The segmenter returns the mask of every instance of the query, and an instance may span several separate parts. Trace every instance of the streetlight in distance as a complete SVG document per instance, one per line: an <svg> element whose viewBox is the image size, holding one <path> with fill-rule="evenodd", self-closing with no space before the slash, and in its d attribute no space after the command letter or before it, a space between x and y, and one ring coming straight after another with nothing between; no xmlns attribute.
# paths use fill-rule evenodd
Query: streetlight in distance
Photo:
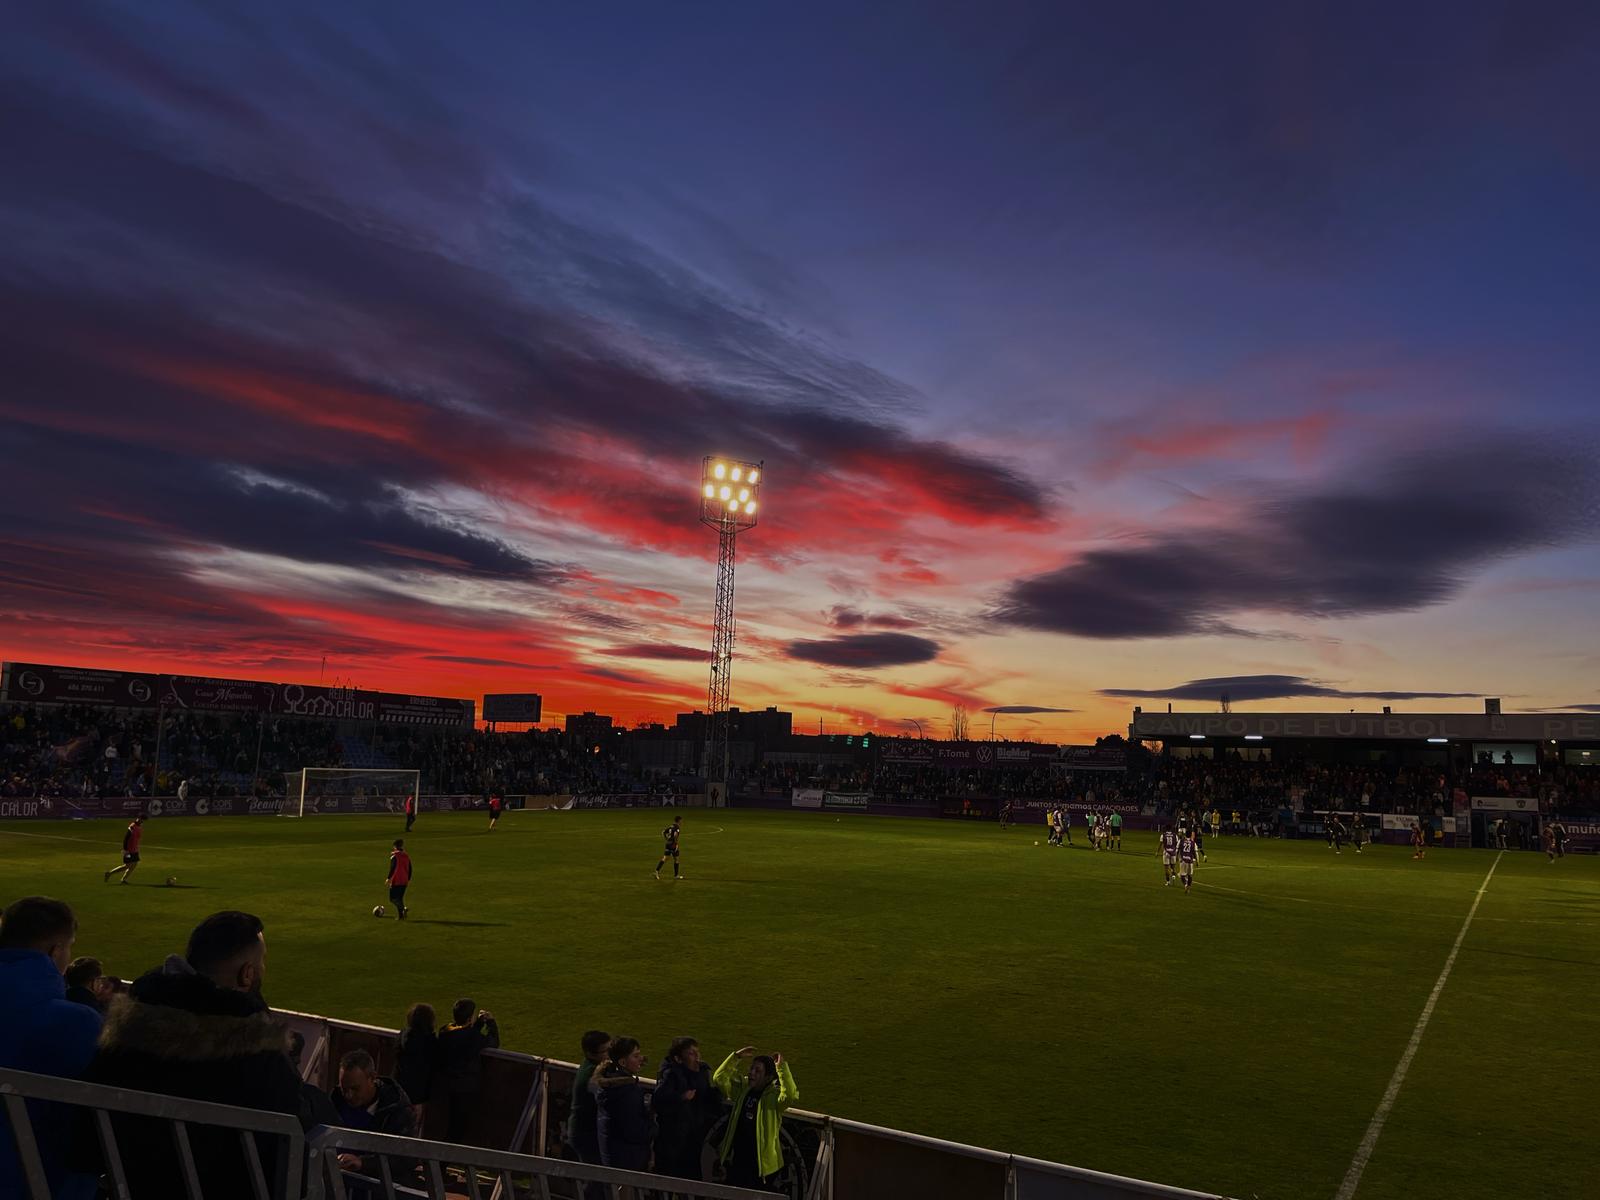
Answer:
<svg viewBox="0 0 1600 1200"><path fill-rule="evenodd" d="M714 806L725 804L729 765L729 701L735 630L734 585L737 534L757 525L764 472L762 462L753 463L720 456L706 456L702 464L700 521L718 532L719 546L713 641L708 694L708 724L704 766L708 789L708 803Z"/></svg>

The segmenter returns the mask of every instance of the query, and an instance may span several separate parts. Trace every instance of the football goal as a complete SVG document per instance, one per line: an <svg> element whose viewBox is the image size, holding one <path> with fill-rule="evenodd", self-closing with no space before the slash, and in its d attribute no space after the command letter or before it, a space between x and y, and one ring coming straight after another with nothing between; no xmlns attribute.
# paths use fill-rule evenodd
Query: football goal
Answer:
<svg viewBox="0 0 1600 1200"><path fill-rule="evenodd" d="M279 816L302 817L307 815L363 813L403 813L407 796L420 796L420 771L400 769L324 768L308 767L286 775L286 796Z"/></svg>

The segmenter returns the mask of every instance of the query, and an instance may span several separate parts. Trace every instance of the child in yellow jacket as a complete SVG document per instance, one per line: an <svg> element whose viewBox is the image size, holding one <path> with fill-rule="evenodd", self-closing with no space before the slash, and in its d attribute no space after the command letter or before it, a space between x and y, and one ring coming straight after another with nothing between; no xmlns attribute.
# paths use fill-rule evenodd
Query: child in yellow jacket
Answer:
<svg viewBox="0 0 1600 1200"><path fill-rule="evenodd" d="M731 1186L757 1186L783 1168L783 1156L780 1141L782 1113L798 1100L798 1090L789 1067L781 1054L756 1056L754 1048L747 1046L729 1055L712 1076L717 1087L731 1099L732 1109L718 1157L728 1173L726 1181ZM746 1073L738 1068L739 1060L754 1057Z"/></svg>

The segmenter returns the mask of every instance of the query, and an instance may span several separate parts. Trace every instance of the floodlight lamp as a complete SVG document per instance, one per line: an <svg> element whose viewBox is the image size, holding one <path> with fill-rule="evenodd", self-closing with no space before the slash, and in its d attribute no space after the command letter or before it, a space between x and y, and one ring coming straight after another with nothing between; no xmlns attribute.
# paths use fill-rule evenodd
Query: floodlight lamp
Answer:
<svg viewBox="0 0 1600 1200"><path fill-rule="evenodd" d="M748 501L750 496L749 488L741 488L738 497L741 503L742 502Z"/></svg>
<svg viewBox="0 0 1600 1200"><path fill-rule="evenodd" d="M726 500L731 496L731 488L725 485L719 489L719 499Z"/></svg>
<svg viewBox="0 0 1600 1200"><path fill-rule="evenodd" d="M726 466L721 463L714 464L713 473L718 480L725 478L726 474Z"/></svg>
<svg viewBox="0 0 1600 1200"><path fill-rule="evenodd" d="M739 508L739 502L736 500L728 500L728 509L730 513L736 513Z"/></svg>
<svg viewBox="0 0 1600 1200"><path fill-rule="evenodd" d="M704 495L708 498L714 498L716 493L715 485L708 483L704 486Z"/></svg>
<svg viewBox="0 0 1600 1200"><path fill-rule="evenodd" d="M748 474L747 480L749 484L754 485L758 482L759 472L755 469L751 469Z"/></svg>
<svg viewBox="0 0 1600 1200"><path fill-rule="evenodd" d="M754 514L756 510L756 504L753 500L745 504L745 510L747 514Z"/></svg>
<svg viewBox="0 0 1600 1200"><path fill-rule="evenodd" d="M736 466L732 468L731 477L734 482L740 482L742 472L740 467Z"/></svg>

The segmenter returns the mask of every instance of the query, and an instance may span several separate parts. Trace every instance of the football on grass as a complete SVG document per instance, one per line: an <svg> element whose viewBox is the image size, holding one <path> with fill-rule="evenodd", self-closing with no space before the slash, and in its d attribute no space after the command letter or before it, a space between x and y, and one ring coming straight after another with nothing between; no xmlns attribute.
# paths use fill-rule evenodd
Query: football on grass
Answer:
<svg viewBox="0 0 1600 1200"><path fill-rule="evenodd" d="M178 881L176 876L169 876L166 880L166 886L171 887L176 886Z"/></svg>
<svg viewBox="0 0 1600 1200"><path fill-rule="evenodd" d="M381 918L385 915L385 906L381 905L374 906L373 913L374 917Z"/></svg>

